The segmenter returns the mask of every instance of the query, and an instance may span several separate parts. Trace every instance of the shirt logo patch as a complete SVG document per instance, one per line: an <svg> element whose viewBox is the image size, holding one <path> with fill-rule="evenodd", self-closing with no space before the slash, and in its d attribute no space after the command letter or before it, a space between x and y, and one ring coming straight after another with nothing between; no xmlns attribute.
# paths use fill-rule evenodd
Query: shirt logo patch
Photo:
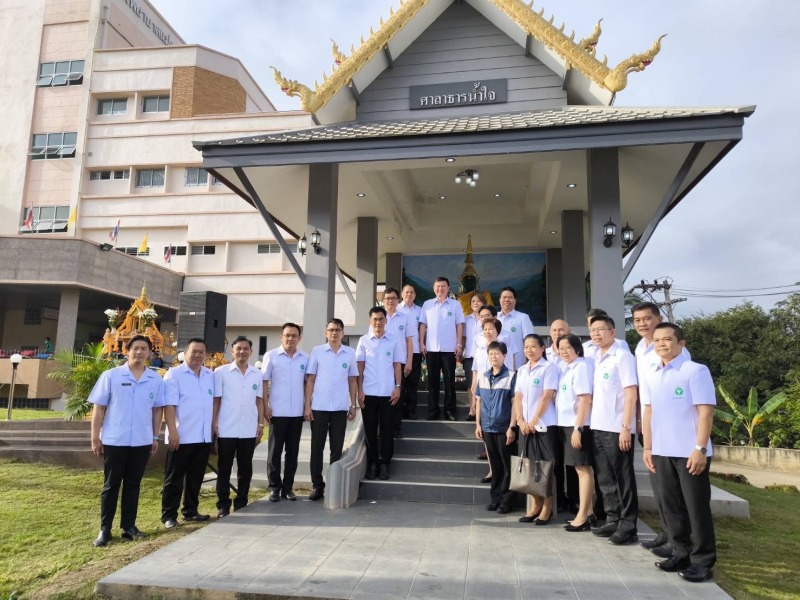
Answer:
<svg viewBox="0 0 800 600"><path fill-rule="evenodd" d="M213 395L212 391L209 387L208 391L208 395Z"/></svg>
<svg viewBox="0 0 800 600"><path fill-rule="evenodd" d="M389 356L391 356L391 351L386 351L386 355Z"/></svg>
<svg viewBox="0 0 800 600"><path fill-rule="evenodd" d="M609 374L604 372L603 377L604 380L608 380L609 378Z"/></svg>
<svg viewBox="0 0 800 600"><path fill-rule="evenodd" d="M450 311L448 311L447 315L448 317L452 316L452 312Z"/></svg>
<svg viewBox="0 0 800 600"><path fill-rule="evenodd" d="M347 367L348 369L348 365L347 363L343 363L342 366L342 368L346 369Z"/></svg>
<svg viewBox="0 0 800 600"><path fill-rule="evenodd" d="M511 326L513 327L511 329L512 333L515 332L516 332L516 327Z"/></svg>
<svg viewBox="0 0 800 600"><path fill-rule="evenodd" d="M154 398L154 394L151 392L150 391L149 398L152 400Z"/></svg>
<svg viewBox="0 0 800 600"><path fill-rule="evenodd" d="M420 320L419 316L417 316L416 319L418 322Z"/></svg>
<svg viewBox="0 0 800 600"><path fill-rule="evenodd" d="M404 330L404 326L402 325L400 325L399 327L399 331L400 329L401 331Z"/></svg>
<svg viewBox="0 0 800 600"><path fill-rule="evenodd" d="M306 366L305 364L301 364L300 366L300 370L303 371L305 370Z"/></svg>
<svg viewBox="0 0 800 600"><path fill-rule="evenodd" d="M561 386L562 391L566 391L567 390L567 386L566 384L562 384L562 388Z"/></svg>
<svg viewBox="0 0 800 600"><path fill-rule="evenodd" d="M253 384L252 388L253 390L257 390L257 384Z"/></svg>
<svg viewBox="0 0 800 600"><path fill-rule="evenodd" d="M535 385L538 385L540 383L540 379L539 378L535 378L533 381L534 386Z"/></svg>
<svg viewBox="0 0 800 600"><path fill-rule="evenodd" d="M685 393L684 392L683 388L679 387L678 386L675 390L675 395L677 396L681 396Z"/></svg>

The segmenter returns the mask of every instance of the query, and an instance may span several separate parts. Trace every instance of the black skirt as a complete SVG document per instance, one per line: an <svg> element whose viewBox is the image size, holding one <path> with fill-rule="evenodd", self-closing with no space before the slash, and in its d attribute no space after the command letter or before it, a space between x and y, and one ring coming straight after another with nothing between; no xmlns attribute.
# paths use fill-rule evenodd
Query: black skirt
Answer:
<svg viewBox="0 0 800 600"><path fill-rule="evenodd" d="M526 436L526 454L529 458L550 461L556 464L562 464L561 456L562 452L558 428L555 426L551 426L544 432L538 432Z"/></svg>
<svg viewBox="0 0 800 600"><path fill-rule="evenodd" d="M579 449L572 448L571 439L574 427L559 426L561 442L563 448L564 464L571 466L587 466L592 464L592 456L591 452L592 444L591 429L585 425L581 434L581 441L582 447Z"/></svg>

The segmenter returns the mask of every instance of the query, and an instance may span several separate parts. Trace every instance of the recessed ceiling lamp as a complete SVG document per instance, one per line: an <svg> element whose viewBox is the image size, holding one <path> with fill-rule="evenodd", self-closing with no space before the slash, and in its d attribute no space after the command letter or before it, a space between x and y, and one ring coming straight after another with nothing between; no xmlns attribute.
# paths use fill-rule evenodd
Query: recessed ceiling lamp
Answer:
<svg viewBox="0 0 800 600"><path fill-rule="evenodd" d="M389 240L394 240L394 237L392 236L387 236L386 239Z"/></svg>
<svg viewBox="0 0 800 600"><path fill-rule="evenodd" d="M356 193L357 197L362 198L366 196L366 194L364 193Z"/></svg>
<svg viewBox="0 0 800 600"><path fill-rule="evenodd" d="M499 193L495 193L494 196L495 198L499 198L503 195Z"/></svg>
<svg viewBox="0 0 800 600"><path fill-rule="evenodd" d="M446 198L446 196L444 195L440 195L439 198L439 200L445 200Z"/></svg>
<svg viewBox="0 0 800 600"><path fill-rule="evenodd" d="M559 233L555 230L550 230L549 233L552 234L556 234Z"/></svg>
<svg viewBox="0 0 800 600"><path fill-rule="evenodd" d="M452 157L449 157L444 160L449 163L455 162L456 159Z"/></svg>
<svg viewBox="0 0 800 600"><path fill-rule="evenodd" d="M566 184L569 189L573 189L577 187L577 184L573 183Z"/></svg>

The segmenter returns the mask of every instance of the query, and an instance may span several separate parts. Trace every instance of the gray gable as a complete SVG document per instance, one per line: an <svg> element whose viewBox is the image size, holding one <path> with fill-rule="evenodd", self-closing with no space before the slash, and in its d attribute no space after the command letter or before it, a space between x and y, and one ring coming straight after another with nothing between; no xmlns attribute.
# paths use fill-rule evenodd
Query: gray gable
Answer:
<svg viewBox="0 0 800 600"><path fill-rule="evenodd" d="M408 119L437 118L452 116L501 113L567 106L567 95L562 86L564 80L533 56L527 56L524 49L468 4L454 3L395 60L393 68L387 69L360 94L356 117L359 122ZM508 79L508 101L504 103L442 108L410 110L410 86L483 81L494 79Z"/></svg>

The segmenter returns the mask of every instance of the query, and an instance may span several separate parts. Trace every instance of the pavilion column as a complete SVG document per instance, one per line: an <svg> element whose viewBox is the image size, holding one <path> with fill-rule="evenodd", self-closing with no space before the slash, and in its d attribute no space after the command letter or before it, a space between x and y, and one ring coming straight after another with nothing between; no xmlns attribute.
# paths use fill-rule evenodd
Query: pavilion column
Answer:
<svg viewBox="0 0 800 600"><path fill-rule="evenodd" d="M77 325L80 294L80 290L75 288L64 287L61 292L56 338L54 349L67 348L71 350L75 349Z"/></svg>
<svg viewBox="0 0 800 600"><path fill-rule="evenodd" d="M327 320L335 316L334 312L335 298L338 195L338 164L314 164L309 166L308 211L306 235L309 240L305 266L306 284L303 319L304 345L307 349L325 342L324 331ZM310 234L316 229L321 233L321 252L316 255L310 244Z"/></svg>
<svg viewBox="0 0 800 600"><path fill-rule="evenodd" d="M589 251L591 280L591 306L604 309L616 322L617 337L624 338L624 294L622 276L621 224L618 148L588 150L587 157ZM603 225L610 219L618 226L618 232L609 248L604 247Z"/></svg>
<svg viewBox="0 0 800 600"><path fill-rule="evenodd" d="M401 291L402 283L402 263L403 255L400 253L387 253L385 256L385 279L386 287L394 287Z"/></svg>
<svg viewBox="0 0 800 600"><path fill-rule="evenodd" d="M564 302L563 287L562 250L558 248L546 250L546 280L547 302L547 318L548 324L557 319L563 318Z"/></svg>
<svg viewBox="0 0 800 600"><path fill-rule="evenodd" d="M560 316L572 326L582 326L585 322L586 305L585 282L584 224L584 212L579 210L568 210L561 213L562 248L561 252L562 266L563 312Z"/></svg>
<svg viewBox="0 0 800 600"><path fill-rule="evenodd" d="M378 222L376 217L358 217L357 224L356 271L356 298L355 325L369 325L368 311L376 305L377 272Z"/></svg>

